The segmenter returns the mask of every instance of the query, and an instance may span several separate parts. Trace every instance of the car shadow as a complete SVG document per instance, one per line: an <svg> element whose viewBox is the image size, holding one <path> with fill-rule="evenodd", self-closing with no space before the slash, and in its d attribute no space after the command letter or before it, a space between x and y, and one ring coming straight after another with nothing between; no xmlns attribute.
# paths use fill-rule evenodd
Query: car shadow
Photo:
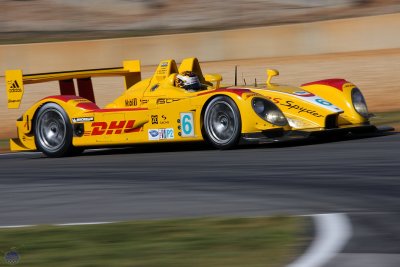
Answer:
<svg viewBox="0 0 400 267"><path fill-rule="evenodd" d="M130 154L157 153L178 152L201 151L213 151L217 149L205 142L188 142L186 143L165 143L141 144L132 146L116 147L112 147L97 149L95 148L86 150L83 154L77 155L74 157L93 156L101 155ZM316 145L327 143L333 143L346 142L359 139L365 139L400 134L397 132L385 132L381 133L359 134L355 135L320 137L314 137L306 139L284 141L262 144L246 144L237 146L232 150L255 149L275 149L287 147L296 147Z"/></svg>

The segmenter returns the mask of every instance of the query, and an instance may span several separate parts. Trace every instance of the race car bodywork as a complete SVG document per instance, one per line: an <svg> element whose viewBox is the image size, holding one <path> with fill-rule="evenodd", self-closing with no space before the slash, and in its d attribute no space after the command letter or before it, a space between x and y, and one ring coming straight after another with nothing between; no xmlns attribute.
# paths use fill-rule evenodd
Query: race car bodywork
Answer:
<svg viewBox="0 0 400 267"><path fill-rule="evenodd" d="M56 157L80 152L87 147L101 147L142 143L199 141L204 140L221 149L230 148L242 141L268 142L303 137L314 132L325 132L331 129L360 129L370 128L368 111L362 93L351 83L340 79L326 80L305 84L301 87L284 86L271 83L271 78L279 73L274 70L268 70L268 79L266 85L253 87L221 86L222 77L217 74L203 74L197 58L189 58L182 61L178 70L175 60L165 60L160 63L153 77L141 80L140 61L125 61L123 67L119 68L41 74L23 75L21 70L6 71L6 83L9 108L18 108L24 92L23 85L58 80L61 94L44 98L33 105L17 120L18 137L10 140L11 151L39 150L50 156ZM102 109L96 105L91 79L98 76L122 76L125 80L125 90L122 95ZM201 82L207 86L204 90L192 92L175 86L176 75L184 71L191 71L197 74ZM74 78L78 88L78 97L75 91Z"/></svg>

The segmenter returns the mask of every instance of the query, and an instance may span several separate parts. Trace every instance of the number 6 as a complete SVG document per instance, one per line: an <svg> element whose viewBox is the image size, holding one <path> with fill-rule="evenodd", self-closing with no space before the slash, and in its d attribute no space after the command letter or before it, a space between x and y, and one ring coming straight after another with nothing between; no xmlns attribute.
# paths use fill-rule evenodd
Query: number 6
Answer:
<svg viewBox="0 0 400 267"><path fill-rule="evenodd" d="M194 136L193 121L193 113L181 113L181 122L182 132L181 136L184 137Z"/></svg>

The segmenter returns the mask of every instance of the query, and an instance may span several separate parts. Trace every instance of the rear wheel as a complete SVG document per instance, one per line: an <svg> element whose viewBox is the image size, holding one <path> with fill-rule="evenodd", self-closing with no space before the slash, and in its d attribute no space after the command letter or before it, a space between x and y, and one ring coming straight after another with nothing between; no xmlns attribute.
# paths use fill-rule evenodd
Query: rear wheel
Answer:
<svg viewBox="0 0 400 267"><path fill-rule="evenodd" d="M204 122L203 120L205 138L215 147L221 149L227 149L231 148L237 144L239 140L241 132L241 121L240 114L239 110L234 101L230 98L226 96L219 96L211 100L206 109L204 115Z"/></svg>
<svg viewBox="0 0 400 267"><path fill-rule="evenodd" d="M47 103L40 108L37 114L34 131L35 135L35 142L38 149L46 155L50 157L58 157L65 156L72 153L75 149L72 145L73 130L68 116L62 107L54 103Z"/></svg>

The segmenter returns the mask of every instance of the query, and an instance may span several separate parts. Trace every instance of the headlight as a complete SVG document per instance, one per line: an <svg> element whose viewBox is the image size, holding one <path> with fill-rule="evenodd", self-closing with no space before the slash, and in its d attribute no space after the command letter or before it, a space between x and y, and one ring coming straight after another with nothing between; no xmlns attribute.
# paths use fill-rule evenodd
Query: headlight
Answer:
<svg viewBox="0 0 400 267"><path fill-rule="evenodd" d="M265 106L264 101L263 101L260 99L254 99L253 102L253 107L254 111L258 114L263 114L265 110Z"/></svg>
<svg viewBox="0 0 400 267"><path fill-rule="evenodd" d="M369 118L369 115L367 107L366 102L361 92L358 88L353 88L352 93L352 100L354 108L359 114L365 118Z"/></svg>
<svg viewBox="0 0 400 267"><path fill-rule="evenodd" d="M288 124L288 122L286 118L282 112L276 105L269 101L265 99L255 97L252 101L252 106L254 111L263 119L272 124L280 126L284 126Z"/></svg>

